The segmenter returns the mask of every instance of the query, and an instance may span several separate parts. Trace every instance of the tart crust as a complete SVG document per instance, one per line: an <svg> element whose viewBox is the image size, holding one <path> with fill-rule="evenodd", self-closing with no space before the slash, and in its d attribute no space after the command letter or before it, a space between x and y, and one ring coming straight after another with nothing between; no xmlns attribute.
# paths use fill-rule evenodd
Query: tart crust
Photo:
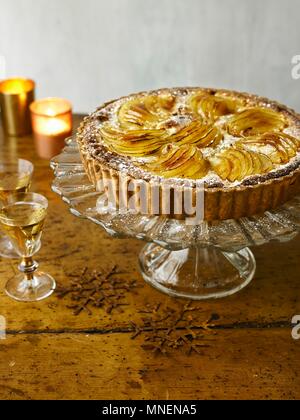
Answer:
<svg viewBox="0 0 300 420"><path fill-rule="evenodd" d="M166 186L172 198L182 187L190 189L194 203L196 199L197 181L189 179L174 179L163 178L141 169L136 166L125 156L120 156L99 142L99 133L98 129L104 111L117 101L111 101L104 104L89 116L85 117L79 128L76 136L83 164L89 178L96 188L112 183L115 203L119 205L121 197L122 205L128 206L133 193L137 196L140 192L142 180L146 186L147 208L141 209L140 202L136 202L135 210L150 214L164 214L171 218L183 219L192 215L185 213L183 201L180 206L183 210L178 214L174 209L174 199L167 202L165 194ZM300 157L298 156L291 162L276 170L262 175L251 176L237 184L227 185L221 181L213 182L205 182L204 193L204 220L209 221L229 219L236 219L256 215L275 208L284 203L300 192ZM143 92L133 95L157 94L175 91L183 95L199 89L209 93L220 92L226 96L243 99L252 106L268 107L285 115L293 122L293 128L300 139L300 120L298 115L292 110L276 102L254 95L232 91L200 88L174 88L148 92ZM159 207L154 209L153 185L158 185L155 197L159 197ZM119 99L130 99L131 95ZM127 187L131 184L130 193Z"/></svg>

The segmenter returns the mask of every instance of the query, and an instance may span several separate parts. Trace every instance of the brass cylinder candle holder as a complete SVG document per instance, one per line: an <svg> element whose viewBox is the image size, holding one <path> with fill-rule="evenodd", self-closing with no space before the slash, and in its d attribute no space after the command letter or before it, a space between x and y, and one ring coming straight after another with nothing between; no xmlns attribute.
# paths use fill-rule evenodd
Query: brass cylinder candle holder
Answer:
<svg viewBox="0 0 300 420"><path fill-rule="evenodd" d="M69 101L59 98L46 98L33 102L30 106L32 125L35 141L36 149L38 156L45 159L49 159L60 153L65 144L65 139L72 134L72 107Z"/></svg>
<svg viewBox="0 0 300 420"><path fill-rule="evenodd" d="M29 79L16 78L0 81L0 103L3 128L5 133L10 136L23 136L31 133L32 129L31 124L29 106L34 100L34 96L35 82Z"/></svg>

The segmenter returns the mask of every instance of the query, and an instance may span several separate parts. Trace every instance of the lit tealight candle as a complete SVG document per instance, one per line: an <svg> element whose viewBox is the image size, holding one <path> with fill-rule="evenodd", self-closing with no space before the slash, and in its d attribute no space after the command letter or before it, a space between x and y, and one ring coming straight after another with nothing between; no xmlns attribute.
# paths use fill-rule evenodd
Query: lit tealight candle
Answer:
<svg viewBox="0 0 300 420"><path fill-rule="evenodd" d="M35 84L31 79L16 78L0 81L0 103L4 132L11 136L21 136L31 133L31 127L29 106L34 99L34 94Z"/></svg>
<svg viewBox="0 0 300 420"><path fill-rule="evenodd" d="M58 154L59 154L65 143L66 138L71 135L72 129L72 108L70 103L66 100L58 98L47 98L33 102L30 107L31 112L32 124L38 155L43 158L49 159Z"/></svg>

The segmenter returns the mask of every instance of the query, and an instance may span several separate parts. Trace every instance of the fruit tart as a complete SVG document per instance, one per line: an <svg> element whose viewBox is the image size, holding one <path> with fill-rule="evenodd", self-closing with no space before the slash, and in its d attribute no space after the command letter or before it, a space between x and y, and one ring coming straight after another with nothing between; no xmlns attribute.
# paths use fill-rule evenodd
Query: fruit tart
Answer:
<svg viewBox="0 0 300 420"><path fill-rule="evenodd" d="M252 94L205 88L167 88L153 91L138 93L105 103L89 116L84 118L77 133L77 139L83 163L90 179L99 190L110 181L113 185L113 194L117 202L128 203L135 192L140 192L142 182L146 198L144 212L152 214L166 214L170 217L183 218L187 216L184 205L178 205L178 192L187 187L193 195L201 184L203 192L204 219L210 221L251 216L272 209L285 202L300 191L300 118L294 111L276 102ZM166 187L172 198L167 207L164 199ZM154 210L154 190L159 203Z"/></svg>

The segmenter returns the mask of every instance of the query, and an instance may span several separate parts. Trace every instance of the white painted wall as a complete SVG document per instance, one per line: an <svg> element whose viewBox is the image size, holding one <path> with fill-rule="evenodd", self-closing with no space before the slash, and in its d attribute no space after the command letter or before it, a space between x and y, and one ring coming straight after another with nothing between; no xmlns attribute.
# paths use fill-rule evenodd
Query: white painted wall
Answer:
<svg viewBox="0 0 300 420"><path fill-rule="evenodd" d="M300 0L50 0L0 0L0 55L5 57L7 76L22 75L34 78L38 85L38 97L62 95L73 102L75 111L90 112L103 101L139 90L178 85L198 85L233 88L258 93L281 101L300 110L300 80L295 80L291 77L292 57L300 53Z"/></svg>

